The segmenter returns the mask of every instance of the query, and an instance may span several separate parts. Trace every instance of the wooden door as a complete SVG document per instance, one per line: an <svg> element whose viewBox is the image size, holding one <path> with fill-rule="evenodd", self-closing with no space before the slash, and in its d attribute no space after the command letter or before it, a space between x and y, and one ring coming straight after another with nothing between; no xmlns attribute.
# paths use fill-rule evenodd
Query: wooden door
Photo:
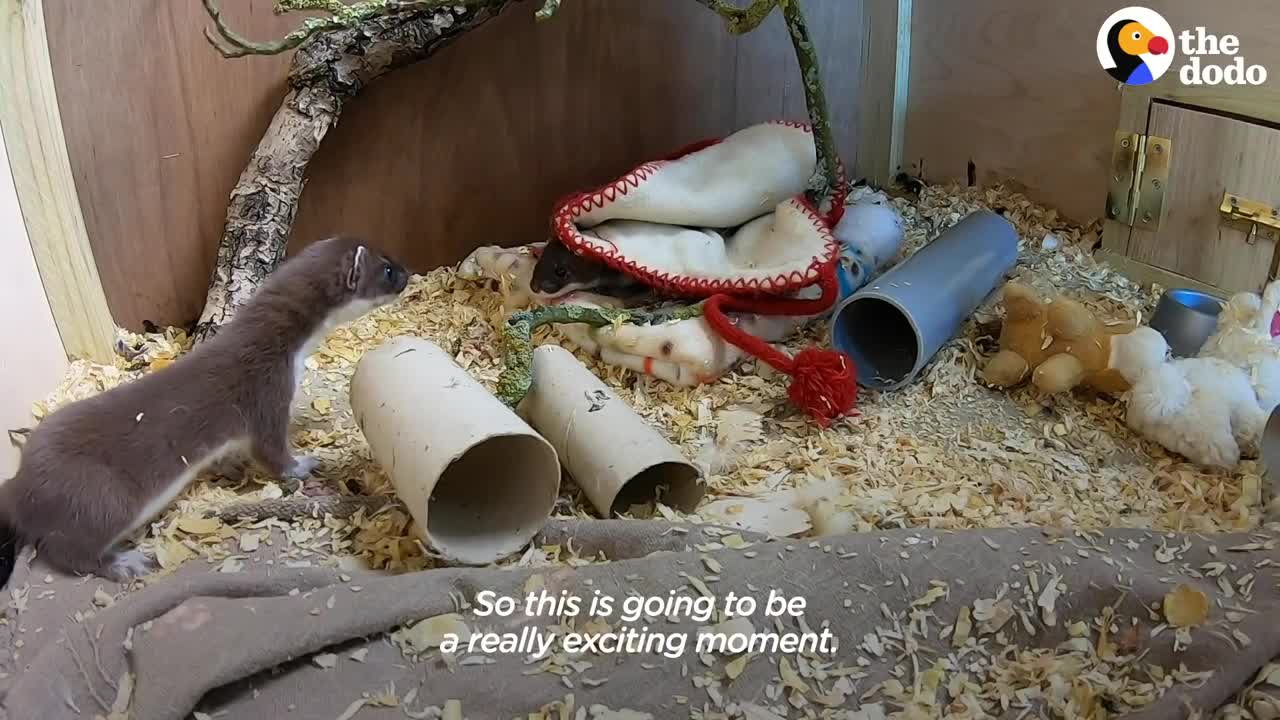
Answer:
<svg viewBox="0 0 1280 720"><path fill-rule="evenodd" d="M1130 228L1112 222L1107 231L1119 231L1125 240L1123 253L1127 259L1166 273L1210 286L1224 295L1245 290L1258 292L1275 272L1276 250L1280 234L1269 228L1227 218L1219 211L1226 193L1280 207L1280 128L1205 110L1156 101L1151 103L1145 131L1148 136L1168 138L1172 148L1162 221L1157 230Z"/></svg>

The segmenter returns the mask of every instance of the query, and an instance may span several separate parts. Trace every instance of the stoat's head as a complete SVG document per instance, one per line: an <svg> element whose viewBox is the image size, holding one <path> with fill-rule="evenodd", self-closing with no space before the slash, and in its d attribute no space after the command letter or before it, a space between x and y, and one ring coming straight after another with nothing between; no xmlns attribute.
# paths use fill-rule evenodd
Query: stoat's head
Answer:
<svg viewBox="0 0 1280 720"><path fill-rule="evenodd" d="M407 286L409 274L404 267L381 251L360 240L348 239L339 265L342 275L343 289L349 296L350 300L371 302L376 305L386 304L397 298Z"/></svg>
<svg viewBox="0 0 1280 720"><path fill-rule="evenodd" d="M312 310L325 316L327 325L331 326L352 320L376 308L394 302L407 287L410 274L403 266L382 251L361 239L339 235L311 243L279 270L278 285L286 296L297 296L297 302L305 297L320 305ZM287 289L310 285L312 290L304 292Z"/></svg>
<svg viewBox="0 0 1280 720"><path fill-rule="evenodd" d="M406 288L410 275L402 265L382 251L361 239L344 236L337 236L318 241L306 247L299 255L299 264L328 268L330 298L335 306L354 304L376 307L394 301Z"/></svg>

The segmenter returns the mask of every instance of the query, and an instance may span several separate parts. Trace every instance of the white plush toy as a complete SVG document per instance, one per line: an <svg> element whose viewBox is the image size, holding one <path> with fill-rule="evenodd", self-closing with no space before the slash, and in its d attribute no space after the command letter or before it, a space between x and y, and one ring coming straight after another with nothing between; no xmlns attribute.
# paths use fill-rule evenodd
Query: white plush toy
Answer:
<svg viewBox="0 0 1280 720"><path fill-rule="evenodd" d="M854 189L848 200L848 207L832 232L841 244L841 260L838 272L841 300L867 284L872 274L888 266L901 251L905 233L904 220L883 192L863 186Z"/></svg>
<svg viewBox="0 0 1280 720"><path fill-rule="evenodd" d="M1254 453L1267 419L1244 371L1218 358L1169 359L1170 349L1162 334L1149 327L1139 327L1131 333L1113 338L1111 366L1120 372L1132 386L1128 394L1127 423L1131 429L1166 448L1202 465L1232 467L1238 463L1243 451Z"/></svg>
<svg viewBox="0 0 1280 720"><path fill-rule="evenodd" d="M1205 343L1198 355L1203 358L1218 358L1245 371L1263 412L1269 414L1280 402L1280 344L1273 339L1273 323L1280 308L1280 280L1267 285L1261 298L1256 293L1242 292L1232 297L1221 312L1215 333Z"/></svg>

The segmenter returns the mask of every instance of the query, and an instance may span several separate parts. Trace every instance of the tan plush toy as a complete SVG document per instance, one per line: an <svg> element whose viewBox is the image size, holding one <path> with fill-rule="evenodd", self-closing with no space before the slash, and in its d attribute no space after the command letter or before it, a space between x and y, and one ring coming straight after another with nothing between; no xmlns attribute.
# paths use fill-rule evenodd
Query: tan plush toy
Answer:
<svg viewBox="0 0 1280 720"><path fill-rule="evenodd" d="M985 381L995 387L1006 388L1016 386L1030 377L1033 384L1043 392L1054 394L1069 391L1082 385L1104 393L1117 394L1129 389L1129 385L1117 371L1109 367L1112 336L1131 332L1135 327L1132 323L1104 324L1081 304L1067 298L1059 298L1046 303L1027 285L1012 280L1004 288L1005 319L999 340L1000 351L989 360L982 373Z"/></svg>

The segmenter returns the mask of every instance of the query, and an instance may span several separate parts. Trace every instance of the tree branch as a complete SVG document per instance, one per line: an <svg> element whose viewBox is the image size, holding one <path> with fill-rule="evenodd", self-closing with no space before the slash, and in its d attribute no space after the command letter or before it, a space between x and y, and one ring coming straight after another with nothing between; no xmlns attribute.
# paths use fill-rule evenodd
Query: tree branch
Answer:
<svg viewBox="0 0 1280 720"><path fill-rule="evenodd" d="M287 241L305 181L306 168L329 129L336 123L345 103L378 78L396 68L426 59L450 42L500 14L513 0L493 0L458 11L457 5L435 11L423 9L379 15L354 27L319 34L302 44L294 54L288 80L289 90L231 193L222 234L203 309L193 336L198 344L217 333L284 258Z"/></svg>
<svg viewBox="0 0 1280 720"><path fill-rule="evenodd" d="M798 0L779 0L800 67L807 106L815 140L816 158L815 172L809 183L809 194L816 207L834 196L840 184L839 158L830 125L826 101L816 49L812 41Z"/></svg>
<svg viewBox="0 0 1280 720"><path fill-rule="evenodd" d="M559 9L561 0L545 0L542 6L535 14L536 21L544 21L550 19Z"/></svg>
<svg viewBox="0 0 1280 720"><path fill-rule="evenodd" d="M298 47L315 35L335 30L354 28L375 17L408 11L465 8L502 5L508 0L363 0L350 5L340 0L276 0L274 12L279 15L301 11L321 11L329 13L329 17L315 17L304 20L301 26L277 41L257 42L248 39L231 29L224 20L214 0L203 0L204 7L214 24L213 28L205 28L205 37L225 58L233 58L255 55L277 55ZM550 19L559 7L561 0L545 0L536 14L537 21Z"/></svg>
<svg viewBox="0 0 1280 720"><path fill-rule="evenodd" d="M695 0L700 4L715 12L723 18L730 33L735 34L742 34L752 31L767 18L778 5L781 0L754 0L751 5L746 8L739 8L724 0Z"/></svg>

